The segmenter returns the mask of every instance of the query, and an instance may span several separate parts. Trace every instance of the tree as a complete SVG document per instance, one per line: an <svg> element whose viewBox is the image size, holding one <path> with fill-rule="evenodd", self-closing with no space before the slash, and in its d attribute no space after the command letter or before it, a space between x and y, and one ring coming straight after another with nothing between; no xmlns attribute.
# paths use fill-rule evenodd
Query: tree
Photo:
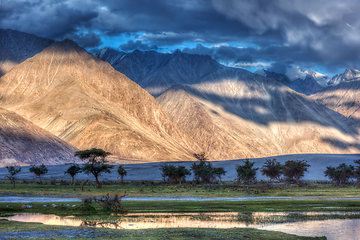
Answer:
<svg viewBox="0 0 360 240"><path fill-rule="evenodd" d="M189 170L184 167L186 166L178 166L176 169L175 167L174 176L175 177L181 186L181 184L182 181L185 181L185 179L187 175L191 175L191 174Z"/></svg>
<svg viewBox="0 0 360 240"><path fill-rule="evenodd" d="M265 175L271 179L269 180L275 180L273 179L279 180L280 177L282 173L282 166L276 159L270 160L271 159L266 159L266 161L260 170L263 176L264 175Z"/></svg>
<svg viewBox="0 0 360 240"><path fill-rule="evenodd" d="M160 170L162 171L161 175L163 178L165 183L166 181L173 182L178 181L181 186L181 184L182 182L186 180L186 176L189 175L191 175L190 171L188 170L183 166L179 166L177 167L173 165L170 164L160 165Z"/></svg>
<svg viewBox="0 0 360 240"><path fill-rule="evenodd" d="M242 181L247 188L247 192L249 193L249 189L250 183L256 179L256 171L259 169L253 167L255 163L256 162L250 162L248 158L244 161L244 165L238 165L237 164L236 169L238 180L238 182Z"/></svg>
<svg viewBox="0 0 360 240"><path fill-rule="evenodd" d="M89 150L79 151L75 152L74 156L78 156L81 160L87 160L87 161L81 169L85 174L89 175L90 173L94 176L98 186L96 187L101 188L101 185L98 179L99 176L101 176L101 173L111 173L111 170L114 166L105 163L108 162L105 160L106 156L112 154L101 149L97 149L93 148Z"/></svg>
<svg viewBox="0 0 360 240"><path fill-rule="evenodd" d="M219 178L220 183L221 181L221 175L225 175L226 172L223 167L218 167L220 168L213 168L212 173L218 176Z"/></svg>
<svg viewBox="0 0 360 240"><path fill-rule="evenodd" d="M175 176L174 178L176 167L173 165L170 164L160 165L160 170L162 171L161 175L163 178L164 182L171 182L175 181Z"/></svg>
<svg viewBox="0 0 360 240"><path fill-rule="evenodd" d="M358 179L356 180L360 182L360 160L354 160L354 163L358 165L354 170L354 177Z"/></svg>
<svg viewBox="0 0 360 240"><path fill-rule="evenodd" d="M127 176L127 171L120 165L117 170L118 173L121 178L121 182L123 183L123 180L124 176Z"/></svg>
<svg viewBox="0 0 360 240"><path fill-rule="evenodd" d="M308 171L307 168L310 167L306 160L289 160L287 161L286 161L283 167L283 173L287 181L289 182L295 179L296 183L300 186L300 177L301 179L304 175L304 173Z"/></svg>
<svg viewBox="0 0 360 240"><path fill-rule="evenodd" d="M211 164L211 163L200 160L200 162L198 163L194 163L191 165L191 169L194 173L194 179L198 182L207 183L211 183L211 181L213 181L215 177L213 172L213 168Z"/></svg>
<svg viewBox="0 0 360 240"><path fill-rule="evenodd" d="M73 164L63 173L65 174L69 174L72 178L72 186L74 183L74 178L76 174L81 173L81 167L77 164Z"/></svg>
<svg viewBox="0 0 360 240"><path fill-rule="evenodd" d="M15 175L20 172L21 172L21 167L13 166L8 166L6 167L10 175L11 176L6 176L13 184L13 189L15 189Z"/></svg>
<svg viewBox="0 0 360 240"><path fill-rule="evenodd" d="M198 182L207 183L211 183L211 181L215 179L215 177L213 171L213 167L210 162L206 162L207 158L205 152L203 152L196 154L198 153L196 153L192 155L200 161L198 163L194 163L191 165L191 169L194 173L194 179Z"/></svg>
<svg viewBox="0 0 360 240"><path fill-rule="evenodd" d="M206 156L205 152L200 152L202 153L196 154L197 153L193 154L194 157L198 159L198 160L202 162L202 161L206 161L207 160L207 156Z"/></svg>
<svg viewBox="0 0 360 240"><path fill-rule="evenodd" d="M347 183L348 183L349 179L354 175L354 169L355 169L353 165L346 165L344 162L337 167L335 168L336 167L327 166L326 172L325 170L324 172L326 177L328 177L333 181L335 181L338 186L342 186Z"/></svg>
<svg viewBox="0 0 360 240"><path fill-rule="evenodd" d="M48 171L47 167L43 164L41 165L38 167L37 167L34 165L33 164L29 170L31 172L32 172L39 177L40 183L41 184L42 184L41 175L43 175L47 173Z"/></svg>

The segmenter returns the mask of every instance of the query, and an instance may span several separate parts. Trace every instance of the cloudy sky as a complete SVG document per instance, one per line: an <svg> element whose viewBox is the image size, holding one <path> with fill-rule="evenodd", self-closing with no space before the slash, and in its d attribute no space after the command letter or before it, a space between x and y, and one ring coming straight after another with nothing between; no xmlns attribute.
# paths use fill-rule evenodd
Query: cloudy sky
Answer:
<svg viewBox="0 0 360 240"><path fill-rule="evenodd" d="M309 69L330 75L343 72L347 68L360 68L360 1L353 0L212 0L0 0L0 28L11 29L34 34L38 36L59 40L67 38L74 40L89 51L95 52L105 46L124 51L131 51L135 49L169 52L179 49L185 52L210 55L218 61L229 66L245 68L252 71L262 67L282 74L290 68L298 66L304 70Z"/></svg>

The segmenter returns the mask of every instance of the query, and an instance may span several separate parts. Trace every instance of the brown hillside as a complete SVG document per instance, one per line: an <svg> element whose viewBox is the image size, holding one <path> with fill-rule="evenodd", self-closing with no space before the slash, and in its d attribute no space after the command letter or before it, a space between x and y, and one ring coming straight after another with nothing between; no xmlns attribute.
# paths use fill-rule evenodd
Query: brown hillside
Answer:
<svg viewBox="0 0 360 240"><path fill-rule="evenodd" d="M352 78L350 79L346 79L338 85L333 87L328 88L313 95L311 97L318 102L337 112L338 112L346 117L349 117L360 121L360 78Z"/></svg>
<svg viewBox="0 0 360 240"><path fill-rule="evenodd" d="M16 164L17 165L42 164L43 163L53 165L58 164L62 164L79 161L79 159L74 157L74 153L77 149L50 133L38 127L15 113L5 110L0 108L0 166L4 166Z"/></svg>
<svg viewBox="0 0 360 240"><path fill-rule="evenodd" d="M359 153L359 143L357 130L353 126L354 122L335 112L290 89L283 84L257 76L234 71L234 73L229 73L228 77L212 76L206 81L199 84L181 86L174 86L157 98L158 101L173 120L184 131L193 137L195 142L214 159L224 160L228 159L262 157L288 154L311 153Z"/></svg>
<svg viewBox="0 0 360 240"><path fill-rule="evenodd" d="M85 149L94 147L103 149L123 158L151 160L184 160L191 159L192 151L196 149L192 139L183 134L173 122L169 119L164 111L152 96L124 75L116 71L107 63L96 58L70 40L66 40L62 42L53 44L38 54L15 67L7 74L0 78L0 105L15 112L66 141L81 149Z"/></svg>

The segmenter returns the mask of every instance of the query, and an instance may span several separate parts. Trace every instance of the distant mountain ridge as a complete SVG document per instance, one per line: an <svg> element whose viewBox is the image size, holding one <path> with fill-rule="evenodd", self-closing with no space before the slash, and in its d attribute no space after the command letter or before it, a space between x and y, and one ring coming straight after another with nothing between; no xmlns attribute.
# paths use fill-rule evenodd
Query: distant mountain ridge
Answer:
<svg viewBox="0 0 360 240"><path fill-rule="evenodd" d="M136 82L154 96L158 96L172 86L178 84L194 84L209 80L211 75L217 75L221 72L225 74L231 71L238 71L220 64L210 57L211 56L184 53L179 50L173 53L161 53L154 51L143 51L137 50L127 53L115 50L116 49L106 48L96 55L100 59L108 62L117 70ZM331 78L318 72L309 70L303 71L298 67L289 70L286 74L280 74L262 69L253 73L276 80L286 85L297 92L310 95L332 86L339 84L342 80L344 74L335 75ZM242 71L247 71L243 69L233 68ZM350 71L358 71L354 69Z"/></svg>
<svg viewBox="0 0 360 240"><path fill-rule="evenodd" d="M319 74L308 71L308 77L291 81L288 76L269 72L267 77L257 75L243 69L226 67L207 56L197 55L191 55L179 52L169 54L135 51L131 53L119 53L114 50L103 50L98 57L113 64L114 68L120 71L141 85L154 96L158 96L157 100L180 129L192 137L197 144L214 159L220 160L275 155L303 153L358 153L359 139L353 121L290 89L286 85L290 85L301 90L302 84L308 82L314 84L308 91L312 93L323 89L315 78L319 79ZM197 68L203 70L195 74ZM350 146L343 150L342 145Z"/></svg>
<svg viewBox="0 0 360 240"><path fill-rule="evenodd" d="M355 69L346 69L343 74L335 75L332 80L337 84L327 89L320 91L315 94L311 95L311 98L331 109L340 113L346 117L357 120L360 120L360 71Z"/></svg>
<svg viewBox="0 0 360 240"><path fill-rule="evenodd" d="M298 67L290 69L286 74L281 74L268 71L264 69L261 69L253 73L266 77L272 78L286 85L296 91L304 94L309 95L314 94L328 88L335 86L339 84L346 79L351 79L356 77L354 76L360 76L360 71L356 69L345 69L344 73L335 75L331 78L323 74L313 71L309 70L303 71Z"/></svg>
<svg viewBox="0 0 360 240"><path fill-rule="evenodd" d="M38 37L34 35L8 29L0 29L0 77L12 69L13 67L38 53L55 42L54 40Z"/></svg>
<svg viewBox="0 0 360 240"><path fill-rule="evenodd" d="M136 50L129 53L120 52L113 49L105 49L96 55L99 59L109 62L116 70L124 74L145 89L154 96L158 96L171 86L177 84L189 84L198 83L204 80L205 77L220 70L225 67L214 60L209 56L188 54L177 51L173 53L159 53L155 51L142 51Z"/></svg>

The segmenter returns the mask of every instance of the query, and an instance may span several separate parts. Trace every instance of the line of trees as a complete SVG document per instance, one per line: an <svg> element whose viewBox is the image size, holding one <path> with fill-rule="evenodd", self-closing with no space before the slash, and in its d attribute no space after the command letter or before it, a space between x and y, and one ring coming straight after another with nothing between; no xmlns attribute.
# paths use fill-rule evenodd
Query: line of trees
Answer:
<svg viewBox="0 0 360 240"><path fill-rule="evenodd" d="M110 173L114 166L107 164L106 158L110 153L103 150L93 148L93 149L75 152L75 155L86 162L81 168L78 164L73 164L63 173L71 176L73 185L75 175L82 172L88 175L93 174L98 188L101 188L101 184L98 178L103 173ZM270 182L275 180L279 181L283 180L289 183L293 182L301 186L301 179L310 166L305 160L289 160L282 164L275 159L266 159L260 170L261 173L269 178ZM197 183L211 183L217 179L221 182L221 177L227 174L223 167L216 168L209 162L207 162L207 155L203 152L198 154L194 154L194 157L198 159L198 162L193 163L190 168L194 175L194 181ZM343 186L349 183L350 179L356 179L360 182L360 160L353 161L358 166L348 165L343 163L336 167L327 166L324 172L325 176L339 186ZM160 165L161 175L164 182L177 182L181 185L191 173L185 166L175 166L171 164ZM242 183L249 193L249 187L256 179L256 172L260 169L254 167L255 162L245 159L242 165L237 165L235 169L237 173L237 177L238 183ZM28 170L34 173L39 179L40 184L42 183L41 176L48 172L47 167L43 164L39 166L32 165ZM17 166L7 166L9 176L5 176L13 183L13 188L15 188L15 175L21 172L21 168ZM120 165L117 170L122 183L124 177L128 172Z"/></svg>
<svg viewBox="0 0 360 240"><path fill-rule="evenodd" d="M76 151L74 156L76 156L85 161L85 164L81 167L77 164L73 164L63 173L71 175L72 180L72 184L74 184L75 175L82 172L88 175L92 174L96 181L98 188L101 188L101 184L98 178L103 173L110 173L114 166L107 164L106 157L111 154L101 149L91 148L93 149L81 151ZM35 174L39 179L39 183L42 184L41 176L48 173L48 168L43 164L39 166L32 165L29 169L29 171ZM13 188L15 188L15 175L21 171L21 167L15 166L8 166L7 168L10 175L6 177L13 183ZM127 175L126 170L120 165L117 170L117 171L123 183L123 177Z"/></svg>
<svg viewBox="0 0 360 240"><path fill-rule="evenodd" d="M287 183L295 183L299 186L301 186L301 180L311 165L305 160L289 160L282 164L275 159L266 159L260 170L261 174L269 178L270 182L275 181L283 181ZM194 180L198 183L210 183L218 178L221 183L221 176L225 175L226 171L222 168L214 168L210 162L206 162L207 158L205 154L193 154L200 161L192 164L190 168L194 175ZM360 182L360 160L355 160L354 163L358 165L357 167L343 163L336 167L332 167L328 166L324 174L337 185L342 186L347 184L351 178L357 179ZM237 173L237 181L247 188L247 192L249 192L249 186L256 181L256 174L259 169L254 167L255 162L251 162L249 159L245 159L242 165L237 165L235 169ZM192 174L183 166L176 166L169 164L165 164L160 167L162 177L165 182L184 182L186 176Z"/></svg>
<svg viewBox="0 0 360 240"><path fill-rule="evenodd" d="M286 161L284 165L281 164L274 159L272 160L268 159L264 164L260 170L262 174L270 178L270 180L279 180L283 174L285 180L289 182L295 181L300 186L300 180L304 175L310 165L304 160L292 160ZM207 156L203 153L193 155L200 161L192 164L190 168L194 174L194 180L198 183L211 183L218 178L221 183L221 176L225 175L226 171L222 167L216 168L209 162L207 162ZM169 164L165 164L160 167L162 179L166 182L174 182L178 181L179 183L184 182L186 176L192 174L183 166L176 166ZM236 168L238 183L242 183L247 188L248 193L250 184L256 180L256 173L258 169L254 167L255 162L251 162L249 159L245 159L243 165L237 165Z"/></svg>

